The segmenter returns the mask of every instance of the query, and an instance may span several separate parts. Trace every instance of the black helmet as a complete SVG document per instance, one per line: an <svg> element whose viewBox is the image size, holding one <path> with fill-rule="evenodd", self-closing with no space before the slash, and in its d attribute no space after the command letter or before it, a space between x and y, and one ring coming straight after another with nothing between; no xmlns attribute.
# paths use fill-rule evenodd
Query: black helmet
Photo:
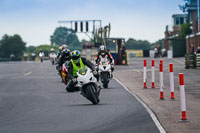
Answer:
<svg viewBox="0 0 200 133"><path fill-rule="evenodd" d="M69 58L70 56L70 50L68 49L64 49L62 53L63 53L64 58Z"/></svg>

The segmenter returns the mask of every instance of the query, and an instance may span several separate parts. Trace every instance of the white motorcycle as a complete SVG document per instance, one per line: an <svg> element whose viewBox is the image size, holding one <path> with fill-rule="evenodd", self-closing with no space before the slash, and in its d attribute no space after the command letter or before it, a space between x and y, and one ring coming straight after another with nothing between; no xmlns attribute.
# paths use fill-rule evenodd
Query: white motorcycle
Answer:
<svg viewBox="0 0 200 133"><path fill-rule="evenodd" d="M108 84L112 77L111 69L111 65L109 61L105 60L107 61L101 61L98 66L98 70L100 77L101 82L103 83L103 87L106 88L108 88Z"/></svg>
<svg viewBox="0 0 200 133"><path fill-rule="evenodd" d="M82 95L92 102L94 104L98 104L99 102L100 87L98 86L97 79L95 78L93 73L91 69L87 67L83 67L85 68L81 68L77 73L77 83L78 81L77 85L80 89Z"/></svg>

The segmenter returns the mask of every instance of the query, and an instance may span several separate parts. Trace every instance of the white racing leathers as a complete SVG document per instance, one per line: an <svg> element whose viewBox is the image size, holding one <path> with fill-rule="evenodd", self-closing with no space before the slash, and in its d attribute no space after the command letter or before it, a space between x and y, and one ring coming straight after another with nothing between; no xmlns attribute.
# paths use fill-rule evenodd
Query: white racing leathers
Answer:
<svg viewBox="0 0 200 133"><path fill-rule="evenodd" d="M108 88L108 84L112 77L112 74L110 61L107 61L109 60L105 57L106 58L101 58L101 59L98 66L98 71L100 78L100 79L102 83L104 88Z"/></svg>
<svg viewBox="0 0 200 133"><path fill-rule="evenodd" d="M43 62L44 58L44 52L40 52L39 55L40 61Z"/></svg>
<svg viewBox="0 0 200 133"><path fill-rule="evenodd" d="M91 69L87 67L83 67L85 68L81 68L77 73L77 85L80 89L82 95L92 102L93 104L97 104L99 103L99 99L100 87L98 86L97 79L95 78L93 73Z"/></svg>
<svg viewBox="0 0 200 133"><path fill-rule="evenodd" d="M57 57L55 53L53 52L52 51L49 55L50 60L53 66L55 64L56 58Z"/></svg>

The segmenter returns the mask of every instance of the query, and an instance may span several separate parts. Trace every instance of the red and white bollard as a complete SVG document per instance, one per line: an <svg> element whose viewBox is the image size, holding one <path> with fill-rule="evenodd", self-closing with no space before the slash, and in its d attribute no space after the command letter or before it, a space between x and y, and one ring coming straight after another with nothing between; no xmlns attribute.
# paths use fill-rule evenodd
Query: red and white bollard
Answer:
<svg viewBox="0 0 200 133"><path fill-rule="evenodd" d="M180 98L181 112L182 113L181 120L187 120L186 113L186 105L185 94L184 79L184 74L183 73L179 73L179 81L180 87L179 85L180 89Z"/></svg>
<svg viewBox="0 0 200 133"><path fill-rule="evenodd" d="M171 62L169 65L169 69L170 75L169 73L170 77L170 90L171 96L170 97L171 99L175 99L174 92L174 76L173 69L173 65Z"/></svg>
<svg viewBox="0 0 200 133"><path fill-rule="evenodd" d="M155 68L154 65L155 67L155 62L156 61L152 60L152 88L155 88Z"/></svg>
<svg viewBox="0 0 200 133"><path fill-rule="evenodd" d="M160 99L163 100L164 100L164 90L163 85L164 87L163 82L163 64L161 64L161 61L159 65L160 75L159 80L160 78L159 82L160 80Z"/></svg>
<svg viewBox="0 0 200 133"><path fill-rule="evenodd" d="M147 88L147 82L146 84L147 79L146 68L147 64L147 60L144 60L144 65L143 74L143 78L144 88Z"/></svg>
<svg viewBox="0 0 200 133"><path fill-rule="evenodd" d="M161 64L163 64L163 60L161 58L160 63Z"/></svg>

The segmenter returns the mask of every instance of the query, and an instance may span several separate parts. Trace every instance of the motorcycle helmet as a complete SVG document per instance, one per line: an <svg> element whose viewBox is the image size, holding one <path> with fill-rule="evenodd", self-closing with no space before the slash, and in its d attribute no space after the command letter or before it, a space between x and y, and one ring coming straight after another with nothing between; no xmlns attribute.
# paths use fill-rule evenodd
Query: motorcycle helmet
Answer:
<svg viewBox="0 0 200 133"><path fill-rule="evenodd" d="M80 58L80 51L76 50L72 51L72 52L71 56L73 57L71 57L73 61L77 64L79 62Z"/></svg>
<svg viewBox="0 0 200 133"><path fill-rule="evenodd" d="M58 50L59 49L60 52L63 48L62 47L62 46L59 46Z"/></svg>
<svg viewBox="0 0 200 133"><path fill-rule="evenodd" d="M64 49L68 49L68 45L64 44L63 46L62 44L62 51Z"/></svg>
<svg viewBox="0 0 200 133"><path fill-rule="evenodd" d="M70 50L69 49L64 49L63 52L64 59L65 57L66 59L70 58Z"/></svg>
<svg viewBox="0 0 200 133"><path fill-rule="evenodd" d="M101 55L105 55L106 51L106 47L103 45L101 45L99 49L99 51Z"/></svg>
<svg viewBox="0 0 200 133"><path fill-rule="evenodd" d="M54 52L54 48L51 48L50 51L53 52Z"/></svg>

